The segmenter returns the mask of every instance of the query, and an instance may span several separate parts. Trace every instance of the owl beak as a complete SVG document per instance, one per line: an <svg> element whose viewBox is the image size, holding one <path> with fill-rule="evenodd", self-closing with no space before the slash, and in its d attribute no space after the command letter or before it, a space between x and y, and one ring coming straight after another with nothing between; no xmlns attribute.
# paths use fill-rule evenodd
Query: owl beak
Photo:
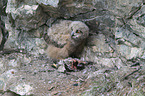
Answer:
<svg viewBox="0 0 145 96"><path fill-rule="evenodd" d="M71 34L71 36L74 36L74 31L72 31Z"/></svg>

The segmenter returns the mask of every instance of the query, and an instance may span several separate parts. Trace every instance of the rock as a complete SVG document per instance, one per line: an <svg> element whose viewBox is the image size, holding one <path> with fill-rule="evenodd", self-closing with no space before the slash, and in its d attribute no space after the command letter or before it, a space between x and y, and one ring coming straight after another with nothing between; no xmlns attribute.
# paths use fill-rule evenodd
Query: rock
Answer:
<svg viewBox="0 0 145 96"><path fill-rule="evenodd" d="M64 65L62 65L58 67L57 71L61 73L64 73L66 69L65 69Z"/></svg>
<svg viewBox="0 0 145 96"><path fill-rule="evenodd" d="M0 28L0 45L2 41L2 32Z"/></svg>
<svg viewBox="0 0 145 96"><path fill-rule="evenodd" d="M29 31L27 32L29 37L34 38L40 38L44 35L42 34L45 33L47 31L48 27L47 26L44 26L40 27L38 29ZM33 34L32 35L32 33L33 33Z"/></svg>
<svg viewBox="0 0 145 96"><path fill-rule="evenodd" d="M9 19L13 19L10 21L14 21L15 23L14 22L16 29L19 29L28 31L33 29L37 29L38 27L42 25L46 22L47 18L46 14L42 12L42 10L39 5L29 5L25 4L27 5L23 4L23 2L22 1L18 2L15 2L18 0L8 0L8 2L6 12L9 16L9 17L13 17Z"/></svg>
<svg viewBox="0 0 145 96"><path fill-rule="evenodd" d="M16 0L14 1L9 0L7 6L8 4L6 11L9 16L9 21L6 17L5 20L5 24L6 28L9 32L9 37L6 43L4 48L7 49L12 49L10 48L19 49L25 49L26 52L30 51L34 54L38 55L40 54L44 54L44 49L46 46L46 44L44 40L39 38L43 37L42 36L44 31L45 32L47 27L42 25L46 22L47 18L46 19L46 14L42 12L42 10L39 5L36 5L36 2L32 2L30 1L24 4L23 2L17 2ZM36 48L37 44L39 47ZM38 26L42 26L41 28ZM32 52L32 48L33 50L33 52ZM33 53L34 52L35 49L35 53ZM12 24L13 26L10 25ZM36 51L37 49L37 53Z"/></svg>
<svg viewBox="0 0 145 96"><path fill-rule="evenodd" d="M123 56L127 59L140 58L143 54L143 49L141 48L131 47L124 45L119 45L118 48L118 50L121 54Z"/></svg>
<svg viewBox="0 0 145 96"><path fill-rule="evenodd" d="M5 70L7 68L5 68L3 59L6 59L4 58L0 58L0 74L2 74Z"/></svg>
<svg viewBox="0 0 145 96"><path fill-rule="evenodd" d="M20 31L16 30L16 31L13 30L9 32L9 36L8 40L7 40L4 48L7 49L25 49L26 52L31 52L31 53L36 55L43 54L45 53L44 49L45 49L47 45L46 44L46 43L43 39L39 38L35 38L29 37L27 36L31 36L27 33L21 33ZM17 32L18 33L20 32L21 36L18 36Z"/></svg>
<svg viewBox="0 0 145 96"><path fill-rule="evenodd" d="M119 51L121 55L125 57L127 59L131 59L139 57L140 58L142 56L144 47L144 42L140 37L136 35L132 32L129 31L131 30L120 28L119 27L115 35L117 40L118 46L117 45L117 50ZM139 39L136 39L137 38Z"/></svg>
<svg viewBox="0 0 145 96"><path fill-rule="evenodd" d="M143 24L144 19L143 21L144 15L145 6L142 6L139 12L136 12L138 13L133 16L133 19L130 20L129 23L130 26L129 26L131 29L133 34L135 34L138 39L137 39L133 41L138 41L139 38L140 42L138 42L139 47L144 48L145 48L144 44L144 40L141 40L145 38L145 35L144 30L145 28Z"/></svg>
<svg viewBox="0 0 145 96"><path fill-rule="evenodd" d="M117 9L121 9L115 12L118 14L117 21L118 24L116 28L115 37L117 40L117 45L118 43L117 49L121 55L127 59L140 58L142 57L144 48L145 48L144 43L145 45L144 36L144 23L143 25L144 19L144 11L143 11L145 7L142 5L142 1L140 0L136 1L131 1L124 3L123 2L125 1L121 1L116 4L119 5ZM122 26L123 24L124 21L127 24L124 26ZM117 12L121 12L122 14L119 15ZM128 9L130 10L125 10ZM123 18L122 20L120 19Z"/></svg>
<svg viewBox="0 0 145 96"><path fill-rule="evenodd" d="M142 4L142 0L134 1L130 1L126 2L125 0L117 0L119 1L115 3L117 4L115 4L116 8L112 10L115 14L116 15L118 16L116 17L121 17L126 16L127 17L131 11L132 11L137 8ZM129 10L126 10L127 9Z"/></svg>
<svg viewBox="0 0 145 96"><path fill-rule="evenodd" d="M15 67L18 66L17 63L18 62L14 59L13 59L9 61L9 66Z"/></svg>
<svg viewBox="0 0 145 96"><path fill-rule="evenodd" d="M141 57L141 59L145 59L145 51Z"/></svg>
<svg viewBox="0 0 145 96"><path fill-rule="evenodd" d="M14 85L14 86L10 88L10 91L14 92L20 95L32 95L31 91L33 90L33 87L28 84L22 83L18 83L20 84Z"/></svg>
<svg viewBox="0 0 145 96"><path fill-rule="evenodd" d="M117 39L117 43L120 44L124 44L132 47L136 46L134 47L139 47L144 46L141 44L144 44L143 40L134 33L133 32L129 32L131 31L126 28L116 28L117 30L116 29L117 32L115 34L115 38ZM139 39L136 39L137 38Z"/></svg>
<svg viewBox="0 0 145 96"><path fill-rule="evenodd" d="M6 74L1 76L3 76L7 75L5 76L9 75L6 73L5 72L7 71L9 72L8 73L12 72L10 73L13 74L17 71L15 70L18 69L22 67L22 65L25 65L23 64L28 65L30 63L32 58L28 57L26 57L26 55L12 53L12 54L5 56L1 57L0 60L0 74ZM11 71L9 71L8 70L9 70Z"/></svg>
<svg viewBox="0 0 145 96"><path fill-rule="evenodd" d="M14 78L15 78L14 75L17 71L16 69L12 69L10 70L9 70L0 75L0 91L2 92L8 90L6 88L8 87L6 87L9 81L10 80Z"/></svg>
<svg viewBox="0 0 145 96"><path fill-rule="evenodd" d="M145 26L144 22L145 22L145 16L144 15L145 6L142 6L139 12L137 12L137 14L134 17L135 20L134 20L135 22L131 21L131 23L135 23L131 26L136 27L134 29L141 29L141 28L144 28ZM136 23L138 26L134 26ZM141 27L141 28L137 28L137 27ZM144 34L143 32L142 34ZM140 25L142 25L140 26ZM138 24L139 24L139 25Z"/></svg>
<svg viewBox="0 0 145 96"><path fill-rule="evenodd" d="M2 78L0 78L0 92L1 92L6 89L4 89L5 87L5 82L3 81L6 81Z"/></svg>
<svg viewBox="0 0 145 96"><path fill-rule="evenodd" d="M122 61L120 60L122 59L116 58L98 58L97 64L98 63L99 64L103 64L101 65L112 68L116 66L118 69L122 68L124 65Z"/></svg>
<svg viewBox="0 0 145 96"><path fill-rule="evenodd" d="M5 27L4 18L7 16L2 16L5 14L1 15L0 16L0 50L3 50L4 46L5 43L7 38L8 38L8 33Z"/></svg>
<svg viewBox="0 0 145 96"><path fill-rule="evenodd" d="M50 1L46 0L41 1L43 0L36 0L36 1L43 9L43 11L53 18L56 18L60 16L60 12L58 7L59 5L59 1L61 0L48 0Z"/></svg>
<svg viewBox="0 0 145 96"><path fill-rule="evenodd" d="M99 70L94 72L90 74L89 75L87 79L90 79L95 77L99 75L99 74L103 74L106 70L107 69L101 69Z"/></svg>
<svg viewBox="0 0 145 96"><path fill-rule="evenodd" d="M1 0L0 3L0 15L2 15L6 16L6 12L5 11L7 3L7 0Z"/></svg>
<svg viewBox="0 0 145 96"><path fill-rule="evenodd" d="M48 5L49 6L58 7L59 0L48 0L50 1L44 0L36 0L36 2L38 2L40 4Z"/></svg>
<svg viewBox="0 0 145 96"><path fill-rule="evenodd" d="M96 36L89 37L88 42L90 42L86 45L89 45L85 47L82 53L82 57L81 59L83 60L95 62L99 62L99 58L100 60L99 56L100 57L104 56L102 57L107 57L108 59L113 57L117 56L114 51L115 50L111 48L113 47L109 46L112 44L106 43L106 39L107 40L103 34L99 34Z"/></svg>
<svg viewBox="0 0 145 96"><path fill-rule="evenodd" d="M91 11L94 9L94 6L96 3L97 2L92 0L88 1L82 1L84 2L74 1L72 0L64 2L63 0L59 2L60 6L59 12L62 14L60 15L66 18L74 17L74 16L84 13Z"/></svg>
<svg viewBox="0 0 145 96"><path fill-rule="evenodd" d="M17 94L11 91L7 91L5 92L4 92L3 96L19 96L19 94Z"/></svg>
<svg viewBox="0 0 145 96"><path fill-rule="evenodd" d="M105 36L102 34L98 34L96 37L95 36L91 42L93 43L90 45L94 45L92 47L92 51L95 52L105 53L106 52L113 52L112 48L107 44L105 40Z"/></svg>
<svg viewBox="0 0 145 96"><path fill-rule="evenodd" d="M85 96L90 95L90 96L99 95L106 95L106 90L110 90L111 87L112 89L114 85L114 88L118 88L117 89L115 92L117 93L115 93L111 91L107 92L107 94L111 94L110 95L114 93L114 95L117 94L124 92L123 94L126 94L127 92L129 95L130 92L128 93L128 90L132 87L128 88L130 87L127 88L126 86L129 86L129 83L128 82L133 82L135 83L136 82L137 84L136 80L134 80L136 81L132 80L131 75L138 70L127 66L125 68L125 66L123 67L118 70L114 70L114 71L111 69L101 69L89 75L87 79L90 80L94 80L94 78L96 78L95 83L94 82L92 86L89 87L91 88L87 90L83 92L82 92L81 96ZM123 87L126 87L127 90L121 91L117 91L117 90L121 90L125 88ZM129 81L127 82L125 82L125 81ZM131 90L132 94L133 92ZM136 91L136 86L135 89ZM139 93L138 91L137 93Z"/></svg>

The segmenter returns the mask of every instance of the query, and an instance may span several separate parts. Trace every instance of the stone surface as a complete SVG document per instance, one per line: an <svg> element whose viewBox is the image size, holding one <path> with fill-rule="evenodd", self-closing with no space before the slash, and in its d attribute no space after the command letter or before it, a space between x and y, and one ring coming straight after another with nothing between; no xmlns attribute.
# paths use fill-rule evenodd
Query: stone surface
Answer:
<svg viewBox="0 0 145 96"><path fill-rule="evenodd" d="M108 61L110 61L112 57L113 57L113 58L117 56L115 52L114 51L114 50L111 45L111 44L105 42L107 42L107 38L105 38L105 35L101 34L96 35L98 36L93 36L88 38L88 46L85 47L83 52L82 53L82 59L87 61L98 62L103 64L103 65L112 66L112 64L108 62L108 63L105 64L106 63L100 62L101 58L98 57L105 57L103 58L107 60L106 61L110 60ZM106 56L107 58L105 58ZM108 60L107 59L108 58Z"/></svg>
<svg viewBox="0 0 145 96"><path fill-rule="evenodd" d="M9 0L7 6L6 13L7 13L10 18L11 16L12 21L15 21L15 23L14 23L16 28L19 29L28 31L33 29L37 29L38 27L42 25L46 22L47 18L46 14L42 12L42 9L38 6L40 5L29 5L25 4L27 5L21 4L24 2L17 2L16 4L16 0L13 1Z"/></svg>
<svg viewBox="0 0 145 96"><path fill-rule="evenodd" d="M20 95L29 95L27 96L31 95L31 92L33 89L29 84L21 83L17 85L13 85L15 86L10 88L11 91L16 93Z"/></svg>
<svg viewBox="0 0 145 96"><path fill-rule="evenodd" d="M143 49L141 48L131 47L124 45L120 45L119 44L118 49L122 56L123 56L127 59L140 58L143 54Z"/></svg>
<svg viewBox="0 0 145 96"><path fill-rule="evenodd" d="M0 28L0 45L2 41L2 32Z"/></svg>
<svg viewBox="0 0 145 96"><path fill-rule="evenodd" d="M117 3L121 6L118 6L119 9L120 7L120 12L123 12L123 14L119 14L123 16L119 16L117 17L118 21L120 19L121 22L119 22L116 28L115 37L117 39L117 43L118 45L117 49L122 56L125 56L126 60L127 59L139 58L142 57L144 50L144 26L142 22L143 22L144 6L144 5L140 4L143 2L140 0L136 1L131 1L127 2L121 1ZM123 22L127 24L125 25L123 25ZM127 7L130 10L126 10ZM126 4L123 6L121 5ZM121 20L122 17L122 22Z"/></svg>
<svg viewBox="0 0 145 96"><path fill-rule="evenodd" d="M9 0L1 0L0 3L0 15L6 16L4 15L6 15L5 8L6 10L7 1Z"/></svg>
<svg viewBox="0 0 145 96"><path fill-rule="evenodd" d="M39 38L37 37L42 37L42 34L39 33L46 30L45 29L43 26L41 29L41 27L38 29L32 32L36 35L32 35L32 33L24 31L22 32L19 30L17 30L10 26L10 23L6 20L5 19L6 24L6 28L9 32L9 37L5 44L4 48L7 49L25 49L25 51L27 51L33 54L39 55L40 54L44 54L44 52L46 45L45 41L41 38ZM37 49L37 53L36 51ZM40 30L42 31L39 31Z"/></svg>
<svg viewBox="0 0 145 96"><path fill-rule="evenodd" d="M48 0L50 1L46 0L36 0L36 2L38 2L40 4L49 5L53 7L58 7L59 0Z"/></svg>
<svg viewBox="0 0 145 96"><path fill-rule="evenodd" d="M145 22L145 15L144 17L145 9L145 2L141 0L75 0L0 0L0 15L5 24L5 29L9 32L9 36L4 46L4 50L0 51L0 95L3 96L15 95L13 96L25 95L29 96L33 95L37 96L70 95L88 96L101 95L116 96L120 95L137 96L144 96L145 92L144 79L145 68L144 64L145 56ZM43 34L47 32L53 27L53 24L58 20L62 20L81 21L85 23L90 28L90 33L83 51L81 55L81 60L91 62L91 64L86 67L82 70L77 72L63 72L65 71L63 66L61 66L57 69L50 67L53 63L57 64L57 62L53 61L45 55L45 50L48 45L47 45L43 38ZM20 49L20 52L12 52L17 49ZM0 44L2 37L0 31ZM62 61L60 65L64 65ZM62 41L58 42L62 44ZM61 28L63 27L63 23Z"/></svg>

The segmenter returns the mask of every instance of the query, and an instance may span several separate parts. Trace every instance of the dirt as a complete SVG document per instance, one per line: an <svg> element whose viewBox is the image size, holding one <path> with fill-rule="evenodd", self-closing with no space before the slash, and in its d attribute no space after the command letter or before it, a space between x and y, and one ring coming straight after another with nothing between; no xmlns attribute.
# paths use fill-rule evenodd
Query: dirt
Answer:
<svg viewBox="0 0 145 96"><path fill-rule="evenodd" d="M22 63L20 67L18 68L19 72L18 71L15 75L20 77L17 78L23 78L22 82L29 83L33 86L34 90L33 91L34 96L50 96L48 95L54 96L52 95L61 96L75 96L90 88L91 84L92 84L90 80L88 82L87 78L90 73L99 70L93 65L87 65L83 70L76 72L69 72L61 73L57 71L57 70L50 65L54 63L54 62L45 55L43 55L39 57L31 56L30 55L31 61L29 64ZM11 53L10 57L12 55ZM20 80L18 79L17 79L18 81ZM17 54L12 54L15 55Z"/></svg>

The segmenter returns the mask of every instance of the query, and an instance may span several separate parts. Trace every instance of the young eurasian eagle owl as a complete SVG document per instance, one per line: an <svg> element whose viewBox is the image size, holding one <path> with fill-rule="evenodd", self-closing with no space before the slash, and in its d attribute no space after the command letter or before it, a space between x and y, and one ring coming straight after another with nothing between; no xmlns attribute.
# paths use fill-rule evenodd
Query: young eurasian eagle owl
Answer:
<svg viewBox="0 0 145 96"><path fill-rule="evenodd" d="M47 49L46 51L49 57L53 58L54 59L62 59L70 56L74 56L77 57L81 52L84 46L85 41L89 34L89 29L83 22L79 21L75 21L63 20L62 22L62 20L57 24L55 24L47 30L47 36L48 34L47 38L46 42L49 42L48 44L49 44ZM63 45L63 47L61 48L56 45ZM57 44L53 43L56 42L57 42ZM50 41L54 41L52 42L50 43ZM45 38L46 40L46 37L44 37Z"/></svg>

